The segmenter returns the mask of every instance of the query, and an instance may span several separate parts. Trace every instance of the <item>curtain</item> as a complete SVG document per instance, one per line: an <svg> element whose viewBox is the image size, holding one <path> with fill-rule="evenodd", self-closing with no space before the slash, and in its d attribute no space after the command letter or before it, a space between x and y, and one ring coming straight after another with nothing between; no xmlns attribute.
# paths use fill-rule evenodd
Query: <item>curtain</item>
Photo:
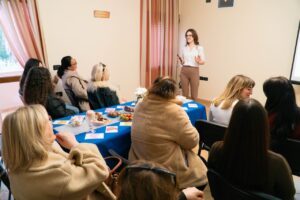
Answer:
<svg viewBox="0 0 300 200"><path fill-rule="evenodd" d="M176 79L176 65L178 41L178 0L141 0L140 16L141 20L140 25L140 84L144 87L149 87L158 76L163 76L167 75Z"/></svg>
<svg viewBox="0 0 300 200"><path fill-rule="evenodd" d="M48 63L44 39L42 29L39 22L39 17L38 8L36 0L0 0L0 25L5 35L12 52L15 56L23 68L26 62L30 58L36 58L42 61L44 66L48 66Z"/></svg>

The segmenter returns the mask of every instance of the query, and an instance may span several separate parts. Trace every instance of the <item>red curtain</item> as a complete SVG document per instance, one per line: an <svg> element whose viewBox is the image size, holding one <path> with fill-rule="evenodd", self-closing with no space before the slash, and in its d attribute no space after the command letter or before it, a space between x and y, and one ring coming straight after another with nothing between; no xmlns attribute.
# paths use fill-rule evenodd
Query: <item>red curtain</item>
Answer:
<svg viewBox="0 0 300 200"><path fill-rule="evenodd" d="M141 8L140 53L140 82L141 86L145 87L149 87L155 79L159 76L165 76L167 75L175 78L176 64L176 58L178 35L178 0L141 0Z"/></svg>
<svg viewBox="0 0 300 200"><path fill-rule="evenodd" d="M12 51L15 56L21 65L24 66L26 61L30 58L36 58L42 61L44 65L48 66L45 44L43 37L42 30L39 22L39 18L36 0L0 0L0 24Z"/></svg>

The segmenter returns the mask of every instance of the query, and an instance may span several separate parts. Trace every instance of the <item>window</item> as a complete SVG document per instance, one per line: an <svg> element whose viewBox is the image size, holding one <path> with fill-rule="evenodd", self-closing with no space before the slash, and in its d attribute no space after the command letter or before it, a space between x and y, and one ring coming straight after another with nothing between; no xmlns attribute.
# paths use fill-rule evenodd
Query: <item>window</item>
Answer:
<svg viewBox="0 0 300 200"><path fill-rule="evenodd" d="M0 79L3 78L20 76L22 73L23 69L18 62L15 57L12 53L9 48L8 42L7 42L4 34L0 26Z"/></svg>

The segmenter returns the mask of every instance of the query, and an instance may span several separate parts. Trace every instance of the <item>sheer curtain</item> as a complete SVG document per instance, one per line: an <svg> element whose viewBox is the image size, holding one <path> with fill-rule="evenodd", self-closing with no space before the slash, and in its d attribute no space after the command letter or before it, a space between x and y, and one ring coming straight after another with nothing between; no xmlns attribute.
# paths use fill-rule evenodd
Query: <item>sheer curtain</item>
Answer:
<svg viewBox="0 0 300 200"><path fill-rule="evenodd" d="M40 25L39 20L38 8L36 0L0 0L0 24L8 42L11 50L21 65L24 66L26 62L29 58L36 58L42 61L45 66L48 66L47 54L45 48L45 44L42 29Z"/></svg>
<svg viewBox="0 0 300 200"><path fill-rule="evenodd" d="M176 79L176 66L178 39L178 0L141 0L141 11L140 18L141 16L140 33L140 84L144 87L149 87L155 79L156 77L168 75Z"/></svg>

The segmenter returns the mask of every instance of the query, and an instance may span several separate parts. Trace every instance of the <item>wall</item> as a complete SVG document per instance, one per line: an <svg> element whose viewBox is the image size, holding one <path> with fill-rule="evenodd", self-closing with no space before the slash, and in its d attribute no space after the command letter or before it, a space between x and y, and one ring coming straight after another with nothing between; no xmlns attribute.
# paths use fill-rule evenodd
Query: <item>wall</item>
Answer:
<svg viewBox="0 0 300 200"><path fill-rule="evenodd" d="M200 43L204 46L207 61L205 65L200 67L201 76L207 76L209 80L200 82L199 94L202 99L210 100L220 94L231 77L237 74L244 74L252 78L256 81L253 97L264 103L265 99L262 89L262 85L264 80L272 76L276 76L280 75L288 77L290 73L295 45L297 32L300 16L300 0L253 0L249 1L243 0L236 0L233 8L217 8L217 0L213 0L209 3L197 0L180 0L180 45L183 46L184 42L184 34L187 29L191 27L197 30L200 39ZM300 89L296 88L298 96L300 96Z"/></svg>
<svg viewBox="0 0 300 200"><path fill-rule="evenodd" d="M93 65L101 61L109 66L111 71L111 82L121 89L121 94L128 99L134 98L134 91L139 85L139 36L140 0L128 0L124 1L112 0L109 1L105 0L38 0L39 7L45 38L50 67L51 71L54 64L59 64L62 57L66 55L70 55L77 59L78 67L78 71L85 79L90 79L91 70ZM110 19L93 18L93 10L103 10L110 11ZM52 71L53 74L57 72Z"/></svg>

